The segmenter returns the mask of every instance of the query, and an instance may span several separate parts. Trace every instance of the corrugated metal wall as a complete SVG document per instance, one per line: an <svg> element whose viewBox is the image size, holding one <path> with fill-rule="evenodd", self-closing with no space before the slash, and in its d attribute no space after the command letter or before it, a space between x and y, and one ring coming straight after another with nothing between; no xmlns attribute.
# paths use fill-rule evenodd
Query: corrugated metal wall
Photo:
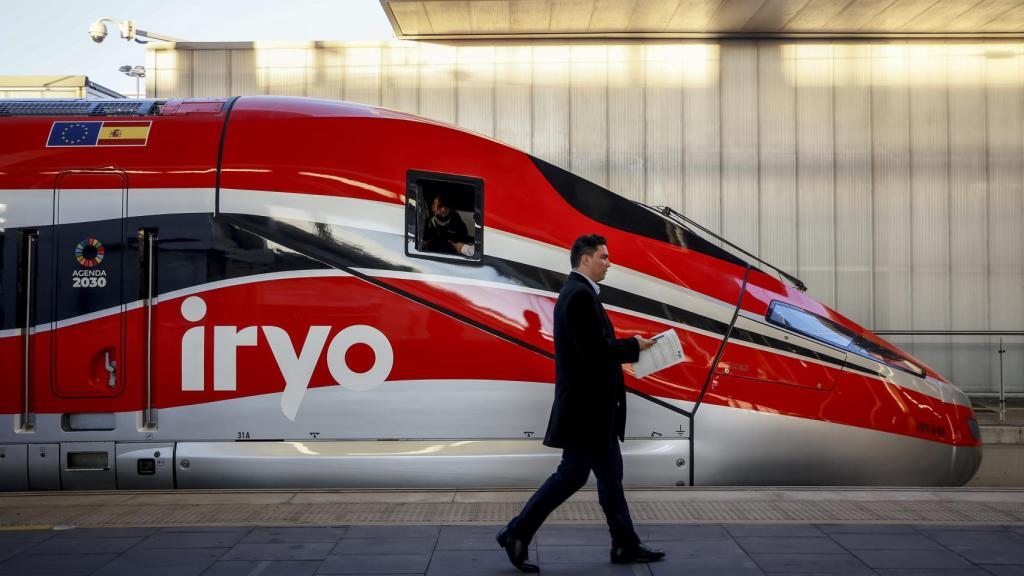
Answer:
<svg viewBox="0 0 1024 576"><path fill-rule="evenodd" d="M376 44L179 44L175 49L155 48L149 52L147 93L158 98L247 94L279 94L335 98L380 105L452 123L511 144L631 198L675 208L806 281L810 293L863 325L877 329L1024 330L1024 44L999 42L870 43L777 41L557 43L415 43L395 41ZM970 387L989 387L999 367L988 344L950 344L948 338L933 338L912 346L939 370ZM1024 389L1024 351L1004 356L1014 388Z"/></svg>

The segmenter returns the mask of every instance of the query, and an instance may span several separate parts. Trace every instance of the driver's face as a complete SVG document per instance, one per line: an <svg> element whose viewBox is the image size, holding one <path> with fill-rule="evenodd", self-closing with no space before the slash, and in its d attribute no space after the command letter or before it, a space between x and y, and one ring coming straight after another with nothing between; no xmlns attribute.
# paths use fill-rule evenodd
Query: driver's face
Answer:
<svg viewBox="0 0 1024 576"><path fill-rule="evenodd" d="M432 210L434 214L444 217L448 216L450 209L447 205L442 204L440 197L435 197L432 204Z"/></svg>

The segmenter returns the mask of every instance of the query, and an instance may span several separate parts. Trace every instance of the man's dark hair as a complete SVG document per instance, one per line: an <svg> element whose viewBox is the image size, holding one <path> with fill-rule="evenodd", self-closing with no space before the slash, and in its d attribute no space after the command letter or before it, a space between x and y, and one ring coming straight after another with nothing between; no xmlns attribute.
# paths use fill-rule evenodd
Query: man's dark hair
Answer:
<svg viewBox="0 0 1024 576"><path fill-rule="evenodd" d="M606 239L602 236L595 234L591 234L578 237L574 242L571 249L570 258L571 267L574 269L579 266L583 255L593 255L597 250L600 245L607 245Z"/></svg>
<svg viewBox="0 0 1024 576"><path fill-rule="evenodd" d="M442 191L438 191L434 196L434 197L431 201L431 205L435 200L439 201L439 206L451 208L450 201L447 194Z"/></svg>

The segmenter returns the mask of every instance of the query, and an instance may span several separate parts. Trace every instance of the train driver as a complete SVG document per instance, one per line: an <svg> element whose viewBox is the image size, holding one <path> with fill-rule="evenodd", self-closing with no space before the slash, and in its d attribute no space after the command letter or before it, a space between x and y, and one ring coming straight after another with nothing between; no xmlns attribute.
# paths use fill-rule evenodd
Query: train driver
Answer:
<svg viewBox="0 0 1024 576"><path fill-rule="evenodd" d="M451 208L449 200L444 192L438 192L434 197L430 205L430 212L425 223L422 243L420 250L424 251L451 254L458 254L471 258L475 255L475 245L473 240L469 235L465 224L457 212Z"/></svg>

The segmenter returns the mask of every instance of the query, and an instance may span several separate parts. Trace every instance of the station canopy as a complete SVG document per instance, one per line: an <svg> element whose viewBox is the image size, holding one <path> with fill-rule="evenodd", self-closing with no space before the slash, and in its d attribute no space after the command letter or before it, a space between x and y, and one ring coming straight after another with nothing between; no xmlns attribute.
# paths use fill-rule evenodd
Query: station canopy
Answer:
<svg viewBox="0 0 1024 576"><path fill-rule="evenodd" d="M591 37L598 38L834 37L988 37L999 36L1018 37L1024 34L1024 4L1018 0L380 0L397 36L404 39L541 38Z"/></svg>

